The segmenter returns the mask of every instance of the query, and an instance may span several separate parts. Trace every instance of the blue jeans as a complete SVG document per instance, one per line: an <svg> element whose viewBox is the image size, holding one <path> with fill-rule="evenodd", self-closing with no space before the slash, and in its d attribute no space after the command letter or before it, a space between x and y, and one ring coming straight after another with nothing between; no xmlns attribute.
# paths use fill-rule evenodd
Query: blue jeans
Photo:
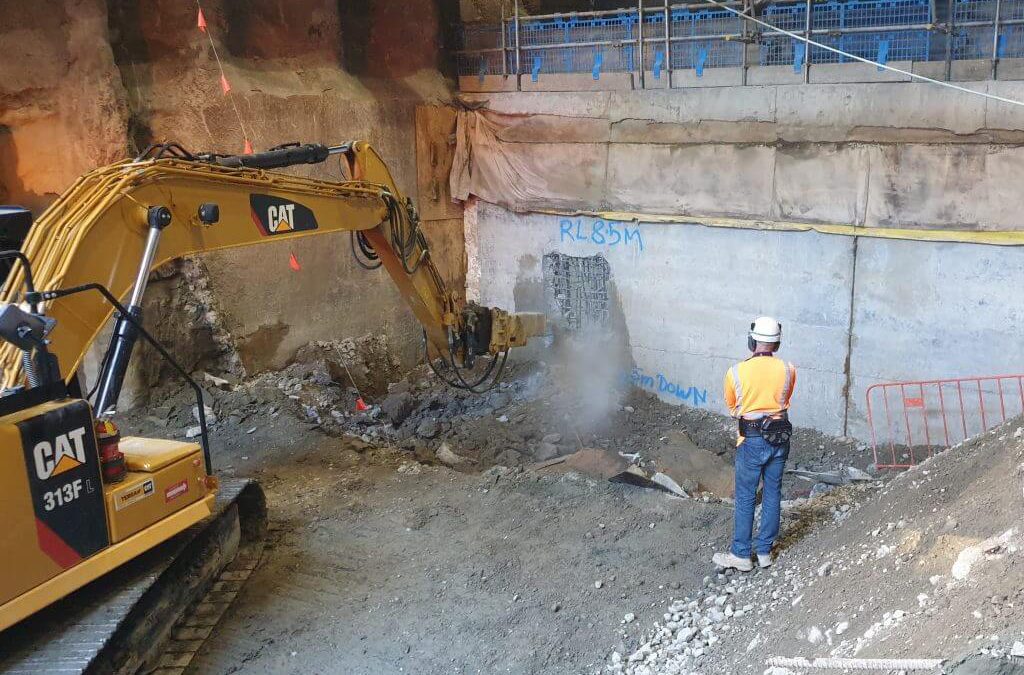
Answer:
<svg viewBox="0 0 1024 675"><path fill-rule="evenodd" d="M768 554L779 533L781 513L781 485L785 463L789 453L789 444L774 447L760 437L748 437L738 446L735 461L735 509L734 538L731 549L734 555L745 558L750 558L756 494L759 482L763 479L762 508L759 532L755 543L757 553Z"/></svg>

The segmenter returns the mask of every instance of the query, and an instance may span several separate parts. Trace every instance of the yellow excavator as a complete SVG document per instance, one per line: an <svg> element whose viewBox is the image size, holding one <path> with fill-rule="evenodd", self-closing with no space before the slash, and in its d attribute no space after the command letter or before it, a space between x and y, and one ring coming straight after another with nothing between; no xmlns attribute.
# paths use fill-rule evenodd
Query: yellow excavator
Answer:
<svg viewBox="0 0 1024 675"><path fill-rule="evenodd" d="M137 157L90 172L59 197L29 229L20 250L0 253L11 265L0 302L0 356L5 388L0 400L0 501L5 526L0 531L0 631L8 628L213 515L220 484L213 473L201 389L145 329L141 310L147 281L154 268L177 257L220 249L337 232L349 232L353 254L364 268L384 267L424 329L428 361L448 384L480 392L498 377L510 350L545 330L540 314L515 314L471 304L446 287L431 258L412 203L401 195L383 161L366 142L352 142L333 146L291 143L251 155L192 154L174 142L152 146ZM199 443L161 439L120 437L112 419L135 343L148 340L195 390L200 428ZM84 355L113 317L113 332L98 373L93 401L72 393ZM297 177L279 169L323 162L337 156L350 180L333 182Z"/></svg>

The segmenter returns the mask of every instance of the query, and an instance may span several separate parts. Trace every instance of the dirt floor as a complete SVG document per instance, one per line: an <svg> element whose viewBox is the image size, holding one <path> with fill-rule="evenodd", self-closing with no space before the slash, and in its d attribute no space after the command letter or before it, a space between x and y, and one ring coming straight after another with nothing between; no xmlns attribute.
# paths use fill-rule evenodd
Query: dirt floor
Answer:
<svg viewBox="0 0 1024 675"><path fill-rule="evenodd" d="M261 563L192 663L189 672L376 673L671 673L764 672L768 656L909 656L949 658L973 652L1006 657L1020 638L1021 576L1016 554L1019 511L1003 508L1021 497L1015 481L1006 481L1020 461L1021 437L1009 428L930 461L914 471L838 488L789 476L785 482L784 526L779 566L740 577L716 573L709 558L732 534L731 467L735 443L730 420L710 412L672 406L644 393L616 388L595 417L593 400L567 386L559 366L536 364L513 367L501 389L480 397L453 391L428 372L417 371L357 409L348 373L364 367L348 345L323 345L287 369L239 382L206 377L215 464L221 474L255 476L266 489L272 529ZM816 472L873 468L865 446L801 429L796 434L789 467ZM172 387L124 421L125 431L194 436L195 411L187 393ZM643 472L664 471L681 486L687 497L606 479L631 464ZM972 545L987 562L954 582L950 566ZM995 547L978 543L1010 531Z"/></svg>

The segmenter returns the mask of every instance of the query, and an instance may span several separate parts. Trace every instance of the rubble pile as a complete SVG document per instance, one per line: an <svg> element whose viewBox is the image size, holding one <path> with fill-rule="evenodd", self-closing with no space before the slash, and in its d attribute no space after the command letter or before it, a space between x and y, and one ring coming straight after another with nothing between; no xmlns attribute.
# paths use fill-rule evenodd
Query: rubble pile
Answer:
<svg viewBox="0 0 1024 675"><path fill-rule="evenodd" d="M750 573L709 577L706 589L696 598L670 602L664 622L658 622L639 639L639 647L627 656L611 654L605 669L630 674L706 672L767 673L786 675L786 668L765 668L768 657L940 658L950 663L966 658L996 659L989 668L964 672L1013 672L996 668L1024 664L1024 595L1024 541L1020 528L1021 491L1018 477L1024 466L1024 431L1017 420L934 457L884 483L860 483L836 489L826 496L785 502L782 550L774 567ZM807 528L808 517L820 525Z"/></svg>
<svg viewBox="0 0 1024 675"><path fill-rule="evenodd" d="M299 350L292 364L280 371L264 373L242 380L230 373L202 374L213 441L256 433L267 426L292 425L334 436L352 436L363 442L399 448L420 463L442 463L465 472L480 472L492 466L532 466L588 448L621 458L653 475L663 474L688 494L704 492L730 498L735 437L734 424L729 418L703 409L674 406L644 392L616 382L612 404L595 416L593 406L569 385L559 365L529 362L510 366L504 381L482 396L449 387L424 366L389 384L381 384L394 376L397 366L388 355L386 345L368 335L355 341L317 342ZM792 466L813 472L842 471L851 465L868 468L871 456L865 447L849 439L833 439L809 430L798 430L791 460ZM197 410L191 393L176 386L156 398L160 404L127 417L136 434L151 428L161 434L193 438L199 435ZM827 492L830 486L788 476L784 487L789 498Z"/></svg>

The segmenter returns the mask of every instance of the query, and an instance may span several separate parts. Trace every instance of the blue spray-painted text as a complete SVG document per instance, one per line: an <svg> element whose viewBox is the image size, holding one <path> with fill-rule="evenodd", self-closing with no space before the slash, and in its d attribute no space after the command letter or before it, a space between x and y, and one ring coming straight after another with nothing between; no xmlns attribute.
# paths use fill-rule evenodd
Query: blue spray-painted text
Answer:
<svg viewBox="0 0 1024 675"><path fill-rule="evenodd" d="M600 219L562 218L559 222L561 242L588 242L602 246L613 247L634 245L639 253L644 250L644 239L639 224L631 226L625 223Z"/></svg>
<svg viewBox="0 0 1024 675"><path fill-rule="evenodd" d="M699 389L694 386L686 386L673 382L660 373L653 375L646 374L641 368L633 368L627 378L629 383L634 386L653 391L659 394L673 396L694 406L698 406L707 402L707 389Z"/></svg>

